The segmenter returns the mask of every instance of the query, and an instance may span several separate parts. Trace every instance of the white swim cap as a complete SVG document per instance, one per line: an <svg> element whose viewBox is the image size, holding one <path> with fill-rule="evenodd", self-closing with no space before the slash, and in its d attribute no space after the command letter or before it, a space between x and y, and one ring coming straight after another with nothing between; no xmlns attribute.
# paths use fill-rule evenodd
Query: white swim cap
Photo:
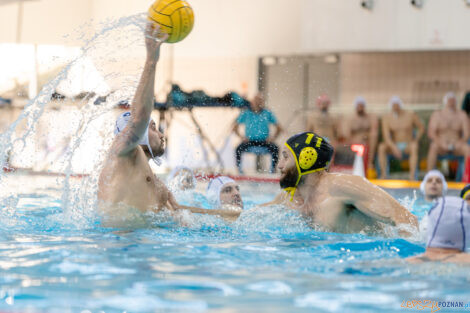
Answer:
<svg viewBox="0 0 470 313"><path fill-rule="evenodd" d="M357 107L361 102L365 107L367 104L365 98L361 96L357 96L354 101L354 106L356 110L357 108Z"/></svg>
<svg viewBox="0 0 470 313"><path fill-rule="evenodd" d="M207 198L210 203L215 206L220 206L220 193L222 189L226 184L231 183L236 183L234 180L226 176L220 176L211 180L207 188Z"/></svg>
<svg viewBox="0 0 470 313"><path fill-rule="evenodd" d="M470 229L470 211L468 206L464 200L457 197L444 197L439 199L435 205L428 213L427 247L444 248L458 249L464 251L468 244Z"/></svg>
<svg viewBox="0 0 470 313"><path fill-rule="evenodd" d="M425 195L425 185L428 179L429 179L432 177L437 177L441 178L443 185L443 197L447 192L448 186L445 178L443 174L438 170L430 170L425 176L423 180L420 185L420 189L423 195Z"/></svg>
<svg viewBox="0 0 470 313"><path fill-rule="evenodd" d="M395 95L390 98L389 101L388 106L389 104L389 110L392 110L393 108L393 104L397 102L402 110L404 106L403 102L400 97Z"/></svg>
<svg viewBox="0 0 470 313"><path fill-rule="evenodd" d="M116 135L123 131L127 125L129 121L131 116L131 112L127 111L118 116L118 117L115 124L114 134ZM152 158L157 165L161 165L161 160L153 155L153 152L149 142L148 131L151 119L150 117L148 124L147 123L147 128L143 136L139 142L139 145L143 145L147 146L152 157Z"/></svg>
<svg viewBox="0 0 470 313"><path fill-rule="evenodd" d="M444 95L443 100L443 106L446 106L448 101L448 100L453 98L453 99L457 100L456 94L453 92L448 92Z"/></svg>

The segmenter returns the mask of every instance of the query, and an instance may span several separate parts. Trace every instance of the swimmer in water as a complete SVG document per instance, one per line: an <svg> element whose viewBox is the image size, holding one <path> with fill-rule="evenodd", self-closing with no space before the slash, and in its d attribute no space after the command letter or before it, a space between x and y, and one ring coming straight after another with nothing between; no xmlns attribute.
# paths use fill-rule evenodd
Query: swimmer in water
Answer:
<svg viewBox="0 0 470 313"><path fill-rule="evenodd" d="M440 171L436 170L430 170L425 176L423 180L420 185L420 190L424 196L425 200L428 202L432 202L436 201L441 197L447 193L447 183L444 176Z"/></svg>
<svg viewBox="0 0 470 313"><path fill-rule="evenodd" d="M207 191L207 198L213 207L221 210L225 210L232 211L239 214L242 212L244 204L241 196L240 189L239 185L232 179L226 176L220 176L211 180L208 186ZM234 214L231 219L235 219L238 215Z"/></svg>
<svg viewBox="0 0 470 313"><path fill-rule="evenodd" d="M98 189L99 209L108 216L114 214L113 209L119 205L123 205L134 208L143 213L150 211L157 211L164 207L171 208L170 199L170 194L164 183L155 177L148 163L150 159L160 156L164 153L165 145L163 134L157 130L156 124L150 117L154 104L154 87L156 67L160 53L160 46L166 40L167 35L161 40L156 39L159 32L159 26L149 23L145 31L145 41L147 56L140 80L132 102L131 111L124 113L117 118L115 129L117 134L107 155L105 163L99 178Z"/></svg>
<svg viewBox="0 0 470 313"><path fill-rule="evenodd" d="M438 200L434 206L428 213L429 226L427 230L427 242L425 254L405 259L411 263L419 263L427 261L458 263L470 263L470 254L465 253L470 237L470 210L468 205L464 199L453 197L443 197Z"/></svg>
<svg viewBox="0 0 470 313"><path fill-rule="evenodd" d="M391 196L383 190L362 177L336 173L329 173L328 169L333 153L333 147L323 138L311 132L305 132L293 136L289 138L282 149L278 166L281 172L280 185L285 191L279 195L270 203L264 205L282 204L298 211L304 216L310 219L314 225L318 225L329 231L345 233L356 233L365 231L369 233L383 233L383 223L397 226L404 225L410 228L406 230L400 228L400 233L407 234L417 228L417 218L401 205Z"/></svg>

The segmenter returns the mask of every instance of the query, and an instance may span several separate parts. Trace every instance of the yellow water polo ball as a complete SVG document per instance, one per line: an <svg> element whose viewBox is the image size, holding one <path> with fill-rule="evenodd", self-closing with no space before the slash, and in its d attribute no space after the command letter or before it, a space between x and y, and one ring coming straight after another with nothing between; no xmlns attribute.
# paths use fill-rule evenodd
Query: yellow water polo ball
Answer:
<svg viewBox="0 0 470 313"><path fill-rule="evenodd" d="M318 155L317 151L313 148L311 147L307 147L303 149L302 150L299 156L299 166L304 170L306 170L312 167L315 163L317 159Z"/></svg>
<svg viewBox="0 0 470 313"><path fill-rule="evenodd" d="M167 33L169 36L166 42L169 43L175 43L184 39L192 30L194 22L194 16L192 8L186 1L180 0L158 0L153 3L148 12L148 18L159 25L162 32Z"/></svg>

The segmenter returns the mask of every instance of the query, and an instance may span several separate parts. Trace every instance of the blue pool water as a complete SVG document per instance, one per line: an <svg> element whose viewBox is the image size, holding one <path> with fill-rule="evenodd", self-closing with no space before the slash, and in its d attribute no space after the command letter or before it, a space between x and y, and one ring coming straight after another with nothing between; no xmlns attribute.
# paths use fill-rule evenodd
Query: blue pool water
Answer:
<svg viewBox="0 0 470 313"><path fill-rule="evenodd" d="M99 219L92 210L74 209L64 204L62 192L63 178L38 177L9 173L2 183L16 190L16 194L2 189L0 223L0 312L248 312L408 312L413 310L400 307L405 300L426 299L436 301L470 301L470 271L464 267L446 264L409 265L402 259L425 251L421 241L319 232L307 227L301 217L293 212L278 208L256 211L252 209L245 210L237 222L230 224L215 217L187 217L187 227L181 227L163 214L152 217L149 227L131 230L104 229L99 224ZM274 197L278 187L274 185L242 184L242 192L249 208ZM404 190L394 196L408 204L413 197L412 190ZM441 308L440 312L462 312L458 310ZM80 186L80 179L71 183Z"/></svg>

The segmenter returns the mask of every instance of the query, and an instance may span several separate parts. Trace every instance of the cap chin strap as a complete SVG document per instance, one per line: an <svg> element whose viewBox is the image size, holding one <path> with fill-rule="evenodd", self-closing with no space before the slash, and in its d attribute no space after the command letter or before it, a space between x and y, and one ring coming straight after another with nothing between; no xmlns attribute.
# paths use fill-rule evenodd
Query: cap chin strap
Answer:
<svg viewBox="0 0 470 313"><path fill-rule="evenodd" d="M284 188L284 189L290 196L290 200L292 203L297 187L286 187L288 188Z"/></svg>
<svg viewBox="0 0 470 313"><path fill-rule="evenodd" d="M157 166L160 166L162 163L161 159L159 157L155 157L153 154L152 147L151 149L150 144L147 144L147 147L151 155L151 159L154 161Z"/></svg>

